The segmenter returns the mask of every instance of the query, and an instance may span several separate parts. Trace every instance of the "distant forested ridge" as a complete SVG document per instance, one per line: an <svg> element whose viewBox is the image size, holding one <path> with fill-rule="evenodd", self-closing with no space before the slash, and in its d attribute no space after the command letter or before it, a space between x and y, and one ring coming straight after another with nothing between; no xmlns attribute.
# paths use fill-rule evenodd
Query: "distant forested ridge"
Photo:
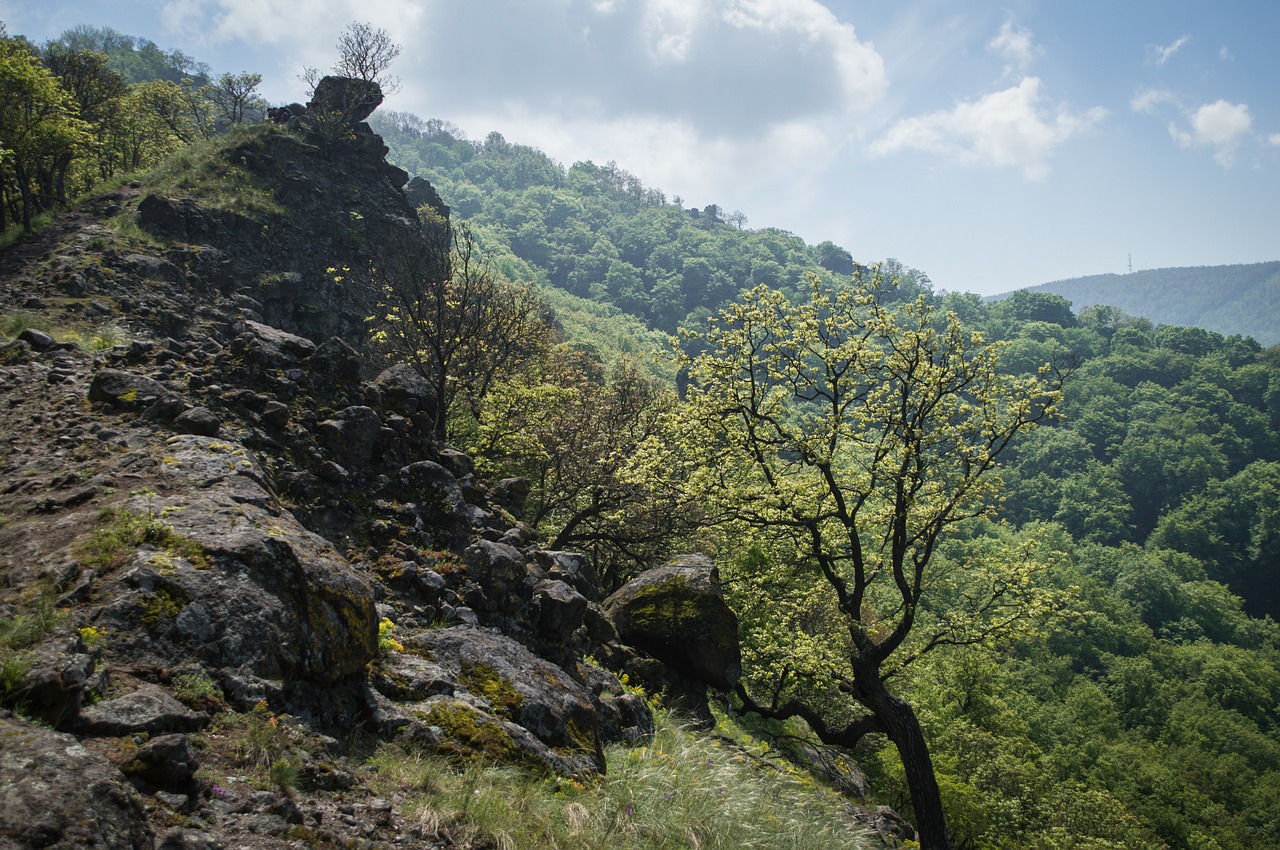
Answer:
<svg viewBox="0 0 1280 850"><path fill-rule="evenodd" d="M1153 269L1125 274L1101 274L1046 283L1029 289L1061 295L1070 300L1076 312L1094 305L1109 305L1159 324L1201 327L1227 335L1251 336L1267 347L1280 341L1280 261L1251 264Z"/></svg>

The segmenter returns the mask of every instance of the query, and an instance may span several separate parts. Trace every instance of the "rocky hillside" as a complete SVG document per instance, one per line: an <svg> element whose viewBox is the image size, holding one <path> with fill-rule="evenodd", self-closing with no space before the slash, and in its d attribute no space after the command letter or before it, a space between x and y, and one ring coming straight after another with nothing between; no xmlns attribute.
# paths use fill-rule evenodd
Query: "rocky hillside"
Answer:
<svg viewBox="0 0 1280 850"><path fill-rule="evenodd" d="M0 256L0 315L19 316L30 326L0 352L0 847L129 848L457 846L447 824L408 820L397 795L375 796L357 754L388 740L432 756L516 763L579 780L602 771L606 743L644 740L654 729L649 707L606 669L623 670L705 713L705 682L727 687L737 673L736 625L719 595L714 566L695 559L671 565L603 601L583 555L541 550L512 512L519 508L520 481L478 481L468 458L429 436L434 399L425 381L404 365L379 371L363 353L361 299L337 270L367 265L387 242L420 237L414 205L433 202L429 186L410 186L357 115L352 135L264 126L229 137L212 152L186 155L157 174L90 200ZM65 342L70 330L99 341L87 346Z"/></svg>

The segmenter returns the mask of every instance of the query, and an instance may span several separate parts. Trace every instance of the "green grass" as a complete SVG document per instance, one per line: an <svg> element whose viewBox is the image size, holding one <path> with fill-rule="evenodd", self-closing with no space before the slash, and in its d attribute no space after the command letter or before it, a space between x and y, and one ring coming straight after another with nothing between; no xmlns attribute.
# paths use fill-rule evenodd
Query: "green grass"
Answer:
<svg viewBox="0 0 1280 850"><path fill-rule="evenodd" d="M11 226L0 233L0 250L6 249L16 244L29 234L24 230L24 226L20 223ZM51 223L60 209L43 212L33 216L31 234L35 234Z"/></svg>
<svg viewBox="0 0 1280 850"><path fill-rule="evenodd" d="M152 514L140 515L119 506L102 509L98 516L98 524L89 535L78 541L74 551L84 565L110 569L122 565L131 553L144 544L149 544L170 554L185 558L196 568L208 568L209 557L198 543L174 533L173 528Z"/></svg>
<svg viewBox="0 0 1280 850"><path fill-rule="evenodd" d="M130 338L126 330L117 322L107 321L96 326L62 325L54 323L48 316L28 311L18 310L0 316L0 336L11 340L28 328L43 331L53 336L58 342L71 343L91 351L103 350L127 343Z"/></svg>
<svg viewBox="0 0 1280 850"><path fill-rule="evenodd" d="M0 705L13 706L15 695L24 684L30 664L24 650L54 629L62 617L55 606L56 588L49 584L40 588L30 602L23 605L24 612L0 621Z"/></svg>
<svg viewBox="0 0 1280 850"><path fill-rule="evenodd" d="M252 127L242 127L226 136L195 143L177 151L143 178L149 190L172 196L198 197L202 207L229 210L254 218L265 215L283 215L287 210L275 199L271 190L260 184L249 171L233 159L233 150L253 139L284 131L268 124Z"/></svg>
<svg viewBox="0 0 1280 850"><path fill-rule="evenodd" d="M540 850L591 848L614 850L785 850L863 850L875 846L866 829L854 822L848 803L802 774L764 771L757 767L761 752L724 744L710 737L687 730L667 714L658 713L658 731L650 745L631 748L616 746L607 749L608 775L585 784L563 779L534 776L515 768L475 765L459 768L439 759L385 745L372 759L375 786L385 793L408 790L417 800L407 811L427 834L446 829L458 846Z"/></svg>

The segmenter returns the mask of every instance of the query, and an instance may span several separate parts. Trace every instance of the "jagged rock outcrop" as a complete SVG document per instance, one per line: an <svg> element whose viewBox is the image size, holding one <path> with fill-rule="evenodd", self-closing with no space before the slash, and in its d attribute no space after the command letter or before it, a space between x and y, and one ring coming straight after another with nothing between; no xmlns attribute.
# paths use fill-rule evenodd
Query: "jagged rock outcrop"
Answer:
<svg viewBox="0 0 1280 850"><path fill-rule="evenodd" d="M47 758L48 770L77 777L106 801L87 816L101 834L161 847L252 846L302 835L339 847L410 832L401 819L378 802L338 803L324 794L347 794L363 780L342 758L344 744L357 730L449 758L502 758L582 778L603 769L602 745L653 734L646 701L585 655L627 664L647 686L696 703L706 684L726 689L737 676L736 629L709 563L690 561L653 571L603 608L590 559L578 553L544 551L510 514L528 494L528 481L484 482L468 457L434 438L437 399L429 383L410 367L374 361L364 350L368 296L358 282L383 245L421 233L402 178L357 119L350 139L264 128L227 140L217 157L251 187L250 201L230 210L196 192L155 194L135 184L90 202L27 246L0 255L0 311L37 303L58 323L113 320L134 339L93 352L35 334L0 347L0 403L8 439L0 465L0 618L16 617L41 599L60 612L13 650L22 663L2 699L58 729L58 733L0 716ZM311 801L232 781L277 760L297 769ZM257 751L192 749L194 733L206 744L220 737L230 709L243 736L258 735ZM103 222L130 213L151 239L124 237ZM74 846L77 826L38 827L44 837ZM448 213L430 186L415 185L414 201ZM8 769L12 753L7 736L0 743L0 769ZM70 788L67 812L84 795Z"/></svg>
<svg viewBox="0 0 1280 850"><path fill-rule="evenodd" d="M365 121L383 101L383 94L378 84L372 81L343 77L325 76L317 83L312 99L307 105L306 115L313 117L317 114L338 115L353 126Z"/></svg>

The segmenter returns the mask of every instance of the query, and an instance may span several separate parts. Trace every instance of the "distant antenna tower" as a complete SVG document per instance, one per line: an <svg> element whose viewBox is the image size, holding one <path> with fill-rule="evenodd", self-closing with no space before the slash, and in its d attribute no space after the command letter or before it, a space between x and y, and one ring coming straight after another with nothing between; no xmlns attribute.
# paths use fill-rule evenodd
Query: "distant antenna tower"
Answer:
<svg viewBox="0 0 1280 850"><path fill-rule="evenodd" d="M1132 259L1131 251L1128 255L1128 273L1133 274Z"/></svg>

